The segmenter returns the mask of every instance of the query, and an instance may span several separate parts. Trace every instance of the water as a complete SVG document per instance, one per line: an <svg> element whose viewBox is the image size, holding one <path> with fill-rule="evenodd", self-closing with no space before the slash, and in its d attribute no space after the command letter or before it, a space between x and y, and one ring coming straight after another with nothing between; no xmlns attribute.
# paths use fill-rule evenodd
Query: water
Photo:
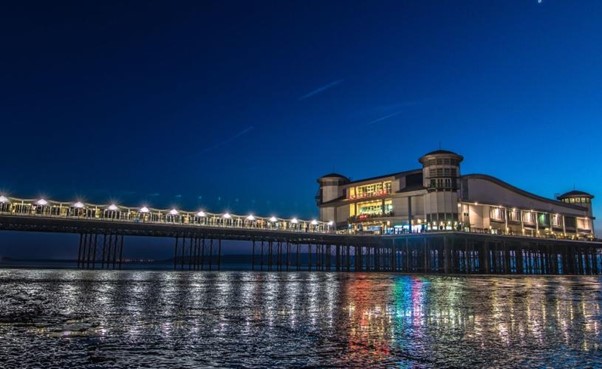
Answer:
<svg viewBox="0 0 602 369"><path fill-rule="evenodd" d="M114 271L40 270L9 269L0 271L0 365L12 368L88 367L93 368L129 367L168 368L229 367L509 367L600 367L602 362L601 277L506 277L472 276L466 277L331 273Z"/></svg>

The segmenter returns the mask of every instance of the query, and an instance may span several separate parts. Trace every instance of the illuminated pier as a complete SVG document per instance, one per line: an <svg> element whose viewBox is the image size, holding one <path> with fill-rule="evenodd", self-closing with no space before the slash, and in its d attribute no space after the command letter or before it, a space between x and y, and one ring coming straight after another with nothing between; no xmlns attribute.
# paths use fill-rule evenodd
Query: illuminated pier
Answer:
<svg viewBox="0 0 602 369"><path fill-rule="evenodd" d="M77 202L60 202L43 199L22 199L0 196L0 230L80 234L77 258L79 269L117 269L122 267L125 237L139 236L172 238L174 243L174 269L189 270L219 270L222 265L223 240L248 241L252 268L256 270L373 271L384 272L466 274L599 274L602 270L602 243L590 241L453 231L438 231L389 235L355 234L336 230L331 222L290 218L265 217L173 209L132 208L114 204L100 205Z"/></svg>

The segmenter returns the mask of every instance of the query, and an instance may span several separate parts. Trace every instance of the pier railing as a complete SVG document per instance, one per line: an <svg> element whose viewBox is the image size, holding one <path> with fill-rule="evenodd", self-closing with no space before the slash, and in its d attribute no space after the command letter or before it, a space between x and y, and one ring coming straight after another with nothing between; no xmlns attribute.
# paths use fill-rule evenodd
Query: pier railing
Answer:
<svg viewBox="0 0 602 369"><path fill-rule="evenodd" d="M202 210L194 211L189 211L177 209L158 209L145 206L139 207L131 207L114 204L95 204L80 202L65 202L42 199L24 199L0 196L0 214L28 217L42 217L72 219L85 219L112 222L124 222L141 223L232 228L298 232L329 233L334 232L334 222L325 222L314 219L306 220L294 218L264 217L251 214L243 215L232 214L228 212L220 213L213 213Z"/></svg>

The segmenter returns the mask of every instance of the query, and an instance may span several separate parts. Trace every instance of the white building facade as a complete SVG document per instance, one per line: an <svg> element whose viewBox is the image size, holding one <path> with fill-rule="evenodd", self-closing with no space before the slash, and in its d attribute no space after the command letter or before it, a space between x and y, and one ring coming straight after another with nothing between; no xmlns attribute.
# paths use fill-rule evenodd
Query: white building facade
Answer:
<svg viewBox="0 0 602 369"><path fill-rule="evenodd" d="M580 191L571 191L551 200L522 190L491 176L479 174L461 175L459 167L464 157L450 151L438 150L422 156L419 160L423 168L354 181L342 175L334 173L323 176L317 180L320 186L316 199L322 221L333 221L339 230L346 230L353 233L369 233L392 234L450 230L487 233L575 239L594 238L592 203L593 195Z"/></svg>

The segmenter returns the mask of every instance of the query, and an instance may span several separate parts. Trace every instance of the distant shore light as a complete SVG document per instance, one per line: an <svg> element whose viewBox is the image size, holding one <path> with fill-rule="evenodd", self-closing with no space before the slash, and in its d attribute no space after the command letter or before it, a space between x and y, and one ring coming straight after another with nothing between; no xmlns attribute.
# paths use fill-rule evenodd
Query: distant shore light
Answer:
<svg viewBox="0 0 602 369"><path fill-rule="evenodd" d="M298 223L298 219L297 218L293 218L291 221L291 223L296 224Z"/></svg>
<svg viewBox="0 0 602 369"><path fill-rule="evenodd" d="M268 220L271 222L276 222L277 220L277 218L273 216Z"/></svg>
<svg viewBox="0 0 602 369"><path fill-rule="evenodd" d="M198 217L204 217L206 216L205 212L201 210L201 212L200 210L197 214Z"/></svg>
<svg viewBox="0 0 602 369"><path fill-rule="evenodd" d="M45 199L41 199L37 201L37 205L44 206L48 204L48 203Z"/></svg>
<svg viewBox="0 0 602 369"><path fill-rule="evenodd" d="M314 219L314 220L311 221L312 226L313 225L317 225L318 223L318 221Z"/></svg>
<svg viewBox="0 0 602 369"><path fill-rule="evenodd" d="M178 215L178 211L175 209L171 209L173 210L170 210L169 214L172 215Z"/></svg>
<svg viewBox="0 0 602 369"><path fill-rule="evenodd" d="M148 213L149 211L149 209L145 206L141 208L140 211L142 213Z"/></svg>
<svg viewBox="0 0 602 369"><path fill-rule="evenodd" d="M79 209L84 208L84 204L83 203L78 201L79 202L74 203L73 207L74 205L74 207Z"/></svg>
<svg viewBox="0 0 602 369"><path fill-rule="evenodd" d="M232 216L228 213L224 213L226 214L223 214L223 218L226 219L230 219L231 217Z"/></svg>
<svg viewBox="0 0 602 369"><path fill-rule="evenodd" d="M5 203L9 202L8 198L3 195L1 195L0 198L0 203Z"/></svg>
<svg viewBox="0 0 602 369"><path fill-rule="evenodd" d="M250 215L246 218L246 219L250 221L254 221L255 219L255 218L252 214Z"/></svg>
<svg viewBox="0 0 602 369"><path fill-rule="evenodd" d="M119 210L118 209L118 208L115 204L111 204L108 208L108 210L115 211Z"/></svg>

